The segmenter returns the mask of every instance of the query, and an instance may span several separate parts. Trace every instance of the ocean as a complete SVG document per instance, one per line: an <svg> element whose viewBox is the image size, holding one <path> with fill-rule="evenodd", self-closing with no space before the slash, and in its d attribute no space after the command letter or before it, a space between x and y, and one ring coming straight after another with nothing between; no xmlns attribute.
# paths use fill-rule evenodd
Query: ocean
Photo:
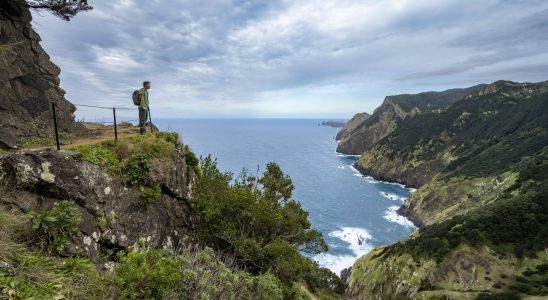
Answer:
<svg viewBox="0 0 548 300"><path fill-rule="evenodd" d="M260 172L264 171L268 162L277 162L284 172L292 178L295 187L293 198L301 202L304 209L309 212L309 219L314 227L321 231L329 247L329 252L310 257L337 274L343 269L352 265L355 260L377 246L396 242L405 238L415 229L410 221L397 214L396 210L412 191L399 184L380 181L360 174L352 166L357 158L336 153L337 143L334 138L339 129L330 127L317 125L323 120L302 119L156 119L155 124L162 130L177 131L184 142L199 156L205 156L209 154L218 159L218 167L223 171L229 171L238 174L245 168L254 174L259 166Z"/></svg>

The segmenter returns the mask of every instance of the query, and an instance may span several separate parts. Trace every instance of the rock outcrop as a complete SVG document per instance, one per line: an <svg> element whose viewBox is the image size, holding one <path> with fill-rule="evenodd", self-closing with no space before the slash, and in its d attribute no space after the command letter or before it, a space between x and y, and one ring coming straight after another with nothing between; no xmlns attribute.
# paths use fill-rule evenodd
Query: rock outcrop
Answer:
<svg viewBox="0 0 548 300"><path fill-rule="evenodd" d="M60 82L59 77L60 69L50 61L50 58L40 45L40 37L33 29L31 25L32 17L23 0L0 1L0 148L14 148L18 139L31 137L52 136L53 123L52 118L52 103L55 103L60 132L73 133L84 133L85 129L82 125L75 122L73 113L77 108L64 98L65 92L59 86Z"/></svg>
<svg viewBox="0 0 548 300"><path fill-rule="evenodd" d="M80 208L82 219L79 228L81 233L72 238L72 243L66 248L67 254L95 258L99 255L112 254L117 250L126 249L131 246L157 248L175 247L191 241L190 230L194 227L193 215L188 202L190 181L183 152L177 152L168 157L153 161L148 175L153 184L157 184L162 188L159 200L152 203L145 204L140 201L140 192L138 188L124 183L93 164L81 160L78 153L66 151L55 151L50 149L39 151L21 151L9 152L0 157L0 180L4 191L0 197L0 202L27 211L41 209L50 209L57 201L66 200L74 201Z"/></svg>
<svg viewBox="0 0 548 300"><path fill-rule="evenodd" d="M384 99L383 104L373 112L372 116L367 116L362 114L358 114L353 118L354 122L349 122L348 128L343 128L337 137L340 142L336 151L345 154L360 155L395 130L401 120L414 116L419 113L430 112L438 112L452 104L462 99L468 95L485 87L487 85L478 85L469 88L459 89L452 89L440 92L428 92L416 94L407 94L388 96Z"/></svg>
<svg viewBox="0 0 548 300"><path fill-rule="evenodd" d="M353 133L357 126L358 126L368 118L370 117L370 114L366 113L367 112L363 112L355 115L347 122L346 123L337 134L336 136L336 140L339 141L343 139L345 139Z"/></svg>

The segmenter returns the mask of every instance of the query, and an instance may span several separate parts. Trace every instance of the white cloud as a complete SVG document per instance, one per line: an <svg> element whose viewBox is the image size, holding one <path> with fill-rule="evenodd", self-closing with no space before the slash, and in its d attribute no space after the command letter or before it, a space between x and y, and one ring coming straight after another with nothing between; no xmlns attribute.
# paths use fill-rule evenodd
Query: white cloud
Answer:
<svg viewBox="0 0 548 300"><path fill-rule="evenodd" d="M207 1L125 0L121 1L93 1L94 11L80 14L69 24L47 14L35 15L35 27L42 37L44 47L62 69L61 80L69 100L125 106L130 105L129 95L144 79L153 81L151 93L152 105L160 115L171 117L204 116L349 116L358 111L372 111L382 100L385 95L466 86L503 79L536 81L545 80L546 71L537 61L545 58L548 3L539 0L517 1L491 0L468 2L453 0L378 0Z"/></svg>

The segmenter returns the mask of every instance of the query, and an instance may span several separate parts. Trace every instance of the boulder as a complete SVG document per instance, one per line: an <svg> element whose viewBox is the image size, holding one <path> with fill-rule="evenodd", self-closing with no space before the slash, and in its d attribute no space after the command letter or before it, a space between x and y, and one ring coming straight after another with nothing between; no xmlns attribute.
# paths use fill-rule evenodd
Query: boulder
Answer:
<svg viewBox="0 0 548 300"><path fill-rule="evenodd" d="M0 157L0 181L8 184L2 188L17 187L17 193L4 192L0 198L0 202L17 207L24 211L43 209L50 209L57 201L68 200L73 201L79 206L81 213L80 233L72 239L72 243L66 249L67 255L79 255L96 259L100 253L112 254L119 249L126 249L131 246L138 248L163 248L176 247L191 242L190 233L194 225L194 218L188 202L188 178L184 156L178 152L160 162L154 162L151 171L153 179L163 183L159 200L146 205L140 201L140 192L138 188L127 184L95 165L81 160L80 155L73 152L48 149L9 152Z"/></svg>

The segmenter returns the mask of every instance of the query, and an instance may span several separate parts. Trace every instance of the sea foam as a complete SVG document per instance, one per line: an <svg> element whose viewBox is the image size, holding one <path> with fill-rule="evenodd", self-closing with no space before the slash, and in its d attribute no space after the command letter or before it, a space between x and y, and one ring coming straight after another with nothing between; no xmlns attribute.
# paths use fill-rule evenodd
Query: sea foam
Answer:
<svg viewBox="0 0 548 300"><path fill-rule="evenodd" d="M385 219L391 222L399 224L403 226L411 227L415 227L413 223L408 219L398 214L397 211L400 208L397 206L390 206L383 217Z"/></svg>
<svg viewBox="0 0 548 300"><path fill-rule="evenodd" d="M404 201L408 198L406 197L402 197L395 194L390 193L386 192L379 192L380 195L385 198L394 201Z"/></svg>
<svg viewBox="0 0 548 300"><path fill-rule="evenodd" d="M337 152L335 152L336 156L341 157L354 157L358 158L362 156L360 155L354 155L344 154Z"/></svg>
<svg viewBox="0 0 548 300"><path fill-rule="evenodd" d="M328 253L324 253L314 256L314 258L320 265L329 269L338 274L345 268L352 266L357 259L372 250L373 246L366 242L372 238L367 229L352 227L343 227L339 230L333 231L328 234L329 236L337 238L348 244L348 249L352 251L353 255L335 255Z"/></svg>

